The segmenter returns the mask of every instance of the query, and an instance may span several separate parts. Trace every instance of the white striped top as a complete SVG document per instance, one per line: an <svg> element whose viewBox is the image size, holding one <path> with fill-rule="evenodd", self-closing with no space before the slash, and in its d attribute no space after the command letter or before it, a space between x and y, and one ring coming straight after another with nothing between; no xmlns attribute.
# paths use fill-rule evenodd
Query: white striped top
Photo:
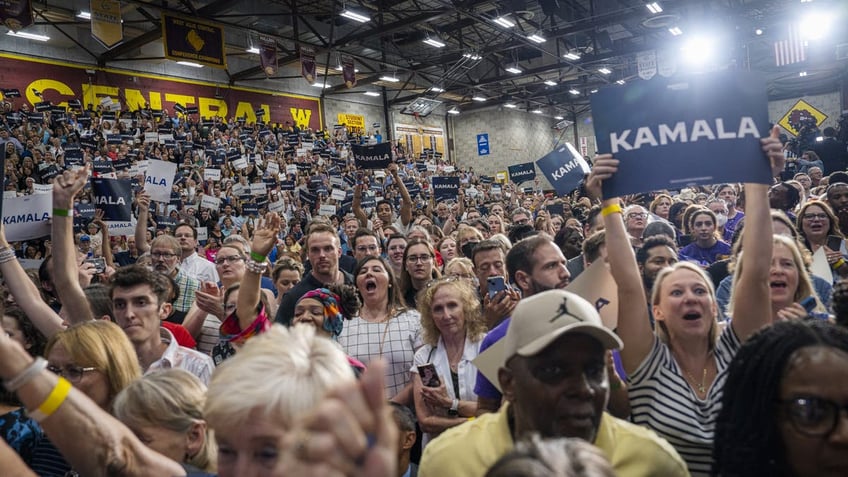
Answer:
<svg viewBox="0 0 848 477"><path fill-rule="evenodd" d="M723 391L729 364L741 344L731 326L727 326L719 337L714 354L717 367L717 375L704 400L699 398L684 377L668 346L655 337L653 347L645 359L628 379L631 410L631 419L634 423L648 427L667 440L686 462L692 476L710 476L713 464L712 452L715 433L715 423L720 410Z"/></svg>

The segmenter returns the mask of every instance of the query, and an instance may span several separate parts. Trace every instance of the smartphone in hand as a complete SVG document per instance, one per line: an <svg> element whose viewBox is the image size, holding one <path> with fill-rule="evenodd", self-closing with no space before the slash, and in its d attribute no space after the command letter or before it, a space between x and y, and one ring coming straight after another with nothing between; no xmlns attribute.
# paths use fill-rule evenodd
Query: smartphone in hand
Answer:
<svg viewBox="0 0 848 477"><path fill-rule="evenodd" d="M487 278L487 285L488 295L490 300L499 292L507 289L506 283L504 277L500 276L496 276Z"/></svg>
<svg viewBox="0 0 848 477"><path fill-rule="evenodd" d="M431 362L426 364L418 366L419 375L421 379L424 386L429 387L436 387L440 386L441 382L437 373L435 367Z"/></svg>

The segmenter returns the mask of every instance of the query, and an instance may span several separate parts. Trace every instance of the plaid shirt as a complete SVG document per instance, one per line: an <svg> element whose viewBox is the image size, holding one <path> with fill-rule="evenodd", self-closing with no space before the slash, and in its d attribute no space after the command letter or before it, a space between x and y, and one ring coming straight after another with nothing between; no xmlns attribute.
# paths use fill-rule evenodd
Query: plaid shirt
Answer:
<svg viewBox="0 0 848 477"><path fill-rule="evenodd" d="M180 271L175 278L179 291L179 295L177 299L173 304L174 308L181 312L187 312L195 300L195 292L200 288L201 284L199 280L192 278Z"/></svg>

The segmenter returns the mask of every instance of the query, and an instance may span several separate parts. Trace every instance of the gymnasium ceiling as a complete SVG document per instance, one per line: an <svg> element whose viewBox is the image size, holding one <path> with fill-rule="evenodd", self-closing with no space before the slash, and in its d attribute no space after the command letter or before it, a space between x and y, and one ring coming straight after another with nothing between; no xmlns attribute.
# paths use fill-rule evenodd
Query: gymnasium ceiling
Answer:
<svg viewBox="0 0 848 477"><path fill-rule="evenodd" d="M244 50L258 44L259 34L272 36L278 44L279 80L298 80L300 73L298 46L314 47L320 80L328 86L314 93L342 100L367 91L384 92L389 106L402 106L419 97L442 100L447 108L458 107L461 111L508 103L527 110L537 109L552 117L586 110L590 91L618 81L638 81L636 54L652 49L678 54L688 39L705 38L704 46L686 51L678 62L678 71L735 67L761 71L767 78L770 97L777 98L837 90L848 73L848 29L836 26L848 24L848 1L820 0L803 3L799 0L662 0L662 13L650 13L644 1L626 0L411 0L335 1L313 0L173 0L167 1L123 0L124 42L108 51L91 38L89 22L75 16L89 1L34 1L37 28L53 31L59 48L81 48L95 64L118 67L127 60L166 62L162 53L160 15L162 11L215 21L225 27L228 65L223 82L266 87L258 56ZM802 65L775 66L774 42L783 38L790 22L813 9L823 9L834 24L827 36L808 45L808 60ZM355 58L358 86L348 90L336 68L342 55ZM345 8L371 17L369 22L361 23L339 16ZM423 42L427 38L442 40L445 46L438 49ZM500 16L515 24L509 29L494 22ZM401 80L393 83L380 80L386 74ZM715 57L706 59L706 47L714 47ZM568 52L579 54L579 61L563 57ZM546 39L541 44L528 38L535 34ZM683 35L671 35L670 27L681 28ZM505 70L513 65L522 71L514 74ZM445 91L437 93L430 88L435 86ZM471 100L475 97L487 98L484 102ZM820 22L814 30L825 29Z"/></svg>

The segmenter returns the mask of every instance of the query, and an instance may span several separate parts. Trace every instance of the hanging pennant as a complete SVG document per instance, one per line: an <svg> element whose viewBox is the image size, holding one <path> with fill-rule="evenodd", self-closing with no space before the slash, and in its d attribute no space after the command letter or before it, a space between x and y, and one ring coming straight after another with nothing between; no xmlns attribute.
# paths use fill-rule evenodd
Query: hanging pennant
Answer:
<svg viewBox="0 0 848 477"><path fill-rule="evenodd" d="M272 76L276 74L278 69L277 56L277 48L276 41L272 38L260 36L260 61L262 69L266 76Z"/></svg>
<svg viewBox="0 0 848 477"><path fill-rule="evenodd" d="M348 56L343 56L341 59L342 64L343 76L346 88L352 88L356 85L357 81L355 73L355 66L353 58Z"/></svg>
<svg viewBox="0 0 848 477"><path fill-rule="evenodd" d="M302 75L310 84L314 84L316 79L316 72L315 51L313 48L305 47L301 47L300 50L302 70Z"/></svg>
<svg viewBox="0 0 848 477"><path fill-rule="evenodd" d="M119 43L123 40L123 36L120 1L116 0L93 0L90 2L91 12L91 26L92 36L106 48L111 48Z"/></svg>

